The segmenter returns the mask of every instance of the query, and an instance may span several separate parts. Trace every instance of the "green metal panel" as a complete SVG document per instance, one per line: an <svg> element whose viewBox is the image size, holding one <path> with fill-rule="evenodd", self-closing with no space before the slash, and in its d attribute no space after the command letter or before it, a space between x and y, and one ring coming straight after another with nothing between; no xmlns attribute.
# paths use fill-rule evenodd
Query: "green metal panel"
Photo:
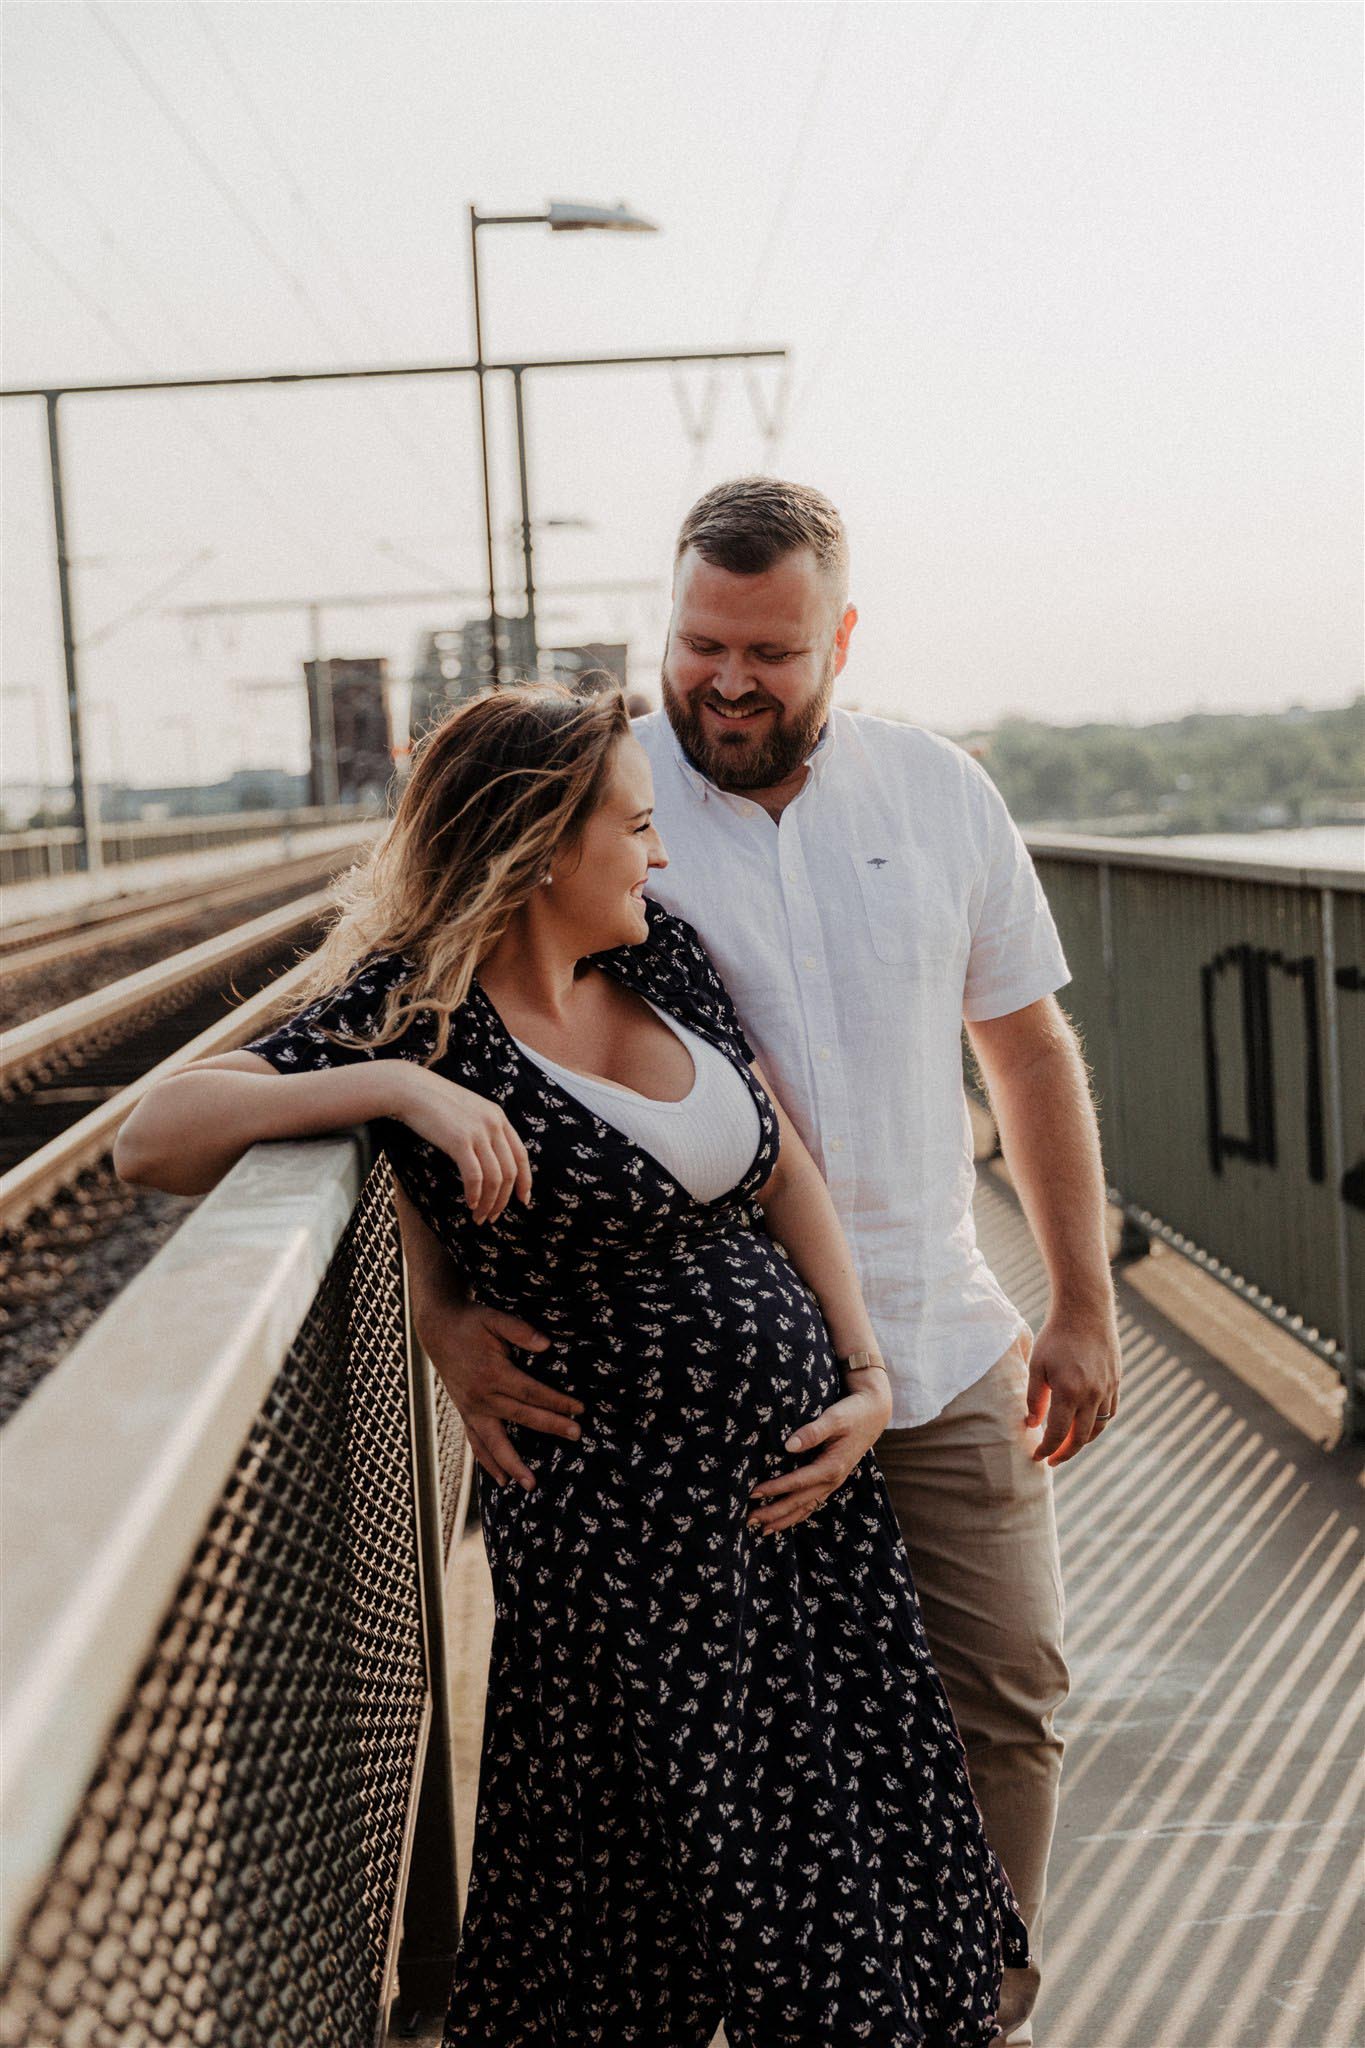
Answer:
<svg viewBox="0 0 1365 2048"><path fill-rule="evenodd" d="M1348 1277L1354 1357L1365 1362L1365 894L1333 891L1331 905L1334 943L1333 980L1337 1033L1336 1060L1341 1147L1336 1161L1339 1194L1338 1217L1341 1257Z"/></svg>
<svg viewBox="0 0 1365 2048"><path fill-rule="evenodd" d="M1052 842L1034 854L1075 978L1058 997L1080 1030L1094 1077L1108 1177L1128 1209L1174 1236L1214 1270L1322 1349L1358 1367L1365 1339L1365 894L1346 877L1240 872L1226 862L1134 857L1095 841L1065 851Z"/></svg>

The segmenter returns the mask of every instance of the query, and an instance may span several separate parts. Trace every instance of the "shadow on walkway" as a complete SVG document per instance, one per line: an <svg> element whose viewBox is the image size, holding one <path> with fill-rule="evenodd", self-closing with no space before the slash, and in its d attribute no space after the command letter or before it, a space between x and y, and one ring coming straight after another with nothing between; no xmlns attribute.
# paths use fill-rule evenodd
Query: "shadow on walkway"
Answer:
<svg viewBox="0 0 1365 2048"><path fill-rule="evenodd" d="M1057 1472L1073 1691L1060 1725L1067 1740L1061 1816L1053 1857L1038 2048L1352 2048L1365 2026L1361 1973L1362 1502L1359 1446L1325 1450L1195 1339L1196 1317L1175 1324L1151 1297L1162 1290L1156 1254L1118 1279L1125 1376L1119 1416L1098 1444ZM1014 1196L995 1174L981 1173L977 1201L979 1235L994 1271L1037 1329L1047 1293L1037 1253ZM1247 1372L1268 1388L1276 1370L1314 1377L1306 1354L1209 1281L1167 1252L1173 1294L1206 1307L1225 1357L1229 1316L1241 1325Z"/></svg>

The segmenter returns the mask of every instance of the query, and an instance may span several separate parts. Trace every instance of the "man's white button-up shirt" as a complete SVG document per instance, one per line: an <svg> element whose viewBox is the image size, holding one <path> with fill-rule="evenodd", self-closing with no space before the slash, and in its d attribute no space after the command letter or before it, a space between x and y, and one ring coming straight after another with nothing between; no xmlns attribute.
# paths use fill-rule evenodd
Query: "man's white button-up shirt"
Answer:
<svg viewBox="0 0 1365 2048"><path fill-rule="evenodd" d="M892 1428L925 1423L988 1368L1026 1326L977 1247L971 1206L975 1177L961 1054L961 1023L1008 1014L1063 986L1070 977L1058 934L1028 853L990 776L956 744L920 728L836 708L808 760L807 783L775 822L752 798L718 789L684 754L663 711L633 722L653 764L656 821L670 865L651 872L648 893L696 927L730 992L759 1061L826 1177L850 1245L893 1384Z"/></svg>

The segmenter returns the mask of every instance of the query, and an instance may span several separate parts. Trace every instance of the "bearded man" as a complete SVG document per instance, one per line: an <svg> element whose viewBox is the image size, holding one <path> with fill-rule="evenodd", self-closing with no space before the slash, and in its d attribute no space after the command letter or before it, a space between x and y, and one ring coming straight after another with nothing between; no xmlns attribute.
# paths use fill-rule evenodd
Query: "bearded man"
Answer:
<svg viewBox="0 0 1365 2048"><path fill-rule="evenodd" d="M1118 1407L1119 1339L1105 1237L1105 1183L1086 1066L1054 993L1070 975L1028 852L989 776L958 746L922 728L833 706L858 616L848 597L849 545L837 508L809 487L756 476L716 486L688 512L678 536L661 710L633 723L654 768L655 822L670 862L650 875L650 894L696 927L732 996L761 1065L823 1171L847 1235L893 1386L892 1416L874 1451L884 1473L987 1829L1031 1931L1030 1967L1006 1971L996 2038L1014 2048L1032 2043L1046 1871L1057 1811L1063 1745L1053 1719L1068 1690L1052 1470L1096 1438ZM418 1333L460 1409L478 1465L495 1483L535 1484L506 1424L570 1436L580 1404L521 1369L508 1354L545 1343L527 1324L466 1300L451 1264L401 1199ZM1047 1269L1051 1304L1036 1336L991 1271L974 1237L974 1153L960 1057L963 1024L988 1090L1005 1157ZM840 1483L838 1402L800 1429L800 1450L825 1447L809 1464L755 1489L755 1522L775 1522L806 1492Z"/></svg>

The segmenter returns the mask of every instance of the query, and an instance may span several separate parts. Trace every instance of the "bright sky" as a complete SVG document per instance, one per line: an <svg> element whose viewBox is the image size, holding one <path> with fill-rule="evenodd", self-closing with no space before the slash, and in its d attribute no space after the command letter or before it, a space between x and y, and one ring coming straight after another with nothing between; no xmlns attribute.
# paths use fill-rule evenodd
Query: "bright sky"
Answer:
<svg viewBox="0 0 1365 2048"><path fill-rule="evenodd" d="M552 236L544 228L490 229L480 239L490 355L784 344L792 352L784 431L764 440L781 380L690 372L682 403L667 369L543 373L526 384L534 515L589 523L539 534L542 639L629 638L635 682L657 681L673 530L686 504L712 481L762 466L821 486L849 520L860 619L843 699L956 731L1012 711L1065 721L1342 702L1361 685L1361 10L1339 5L499 4L23 4L4 7L4 378L8 384L462 359L473 353L466 207L534 212L554 197L629 204L661 226L658 236ZM474 384L461 380L66 400L61 411L70 542L94 766L143 781L303 758L304 611L189 621L172 607L478 586L483 549ZM6 770L15 781L35 772L40 721L53 774L66 770L65 712L42 403L4 404ZM406 676L421 632L479 607L454 600L326 611L326 653L383 654ZM517 516L509 379L491 384L498 526ZM556 583L653 581L657 589L555 597ZM503 541L508 609L519 609L513 554Z"/></svg>

